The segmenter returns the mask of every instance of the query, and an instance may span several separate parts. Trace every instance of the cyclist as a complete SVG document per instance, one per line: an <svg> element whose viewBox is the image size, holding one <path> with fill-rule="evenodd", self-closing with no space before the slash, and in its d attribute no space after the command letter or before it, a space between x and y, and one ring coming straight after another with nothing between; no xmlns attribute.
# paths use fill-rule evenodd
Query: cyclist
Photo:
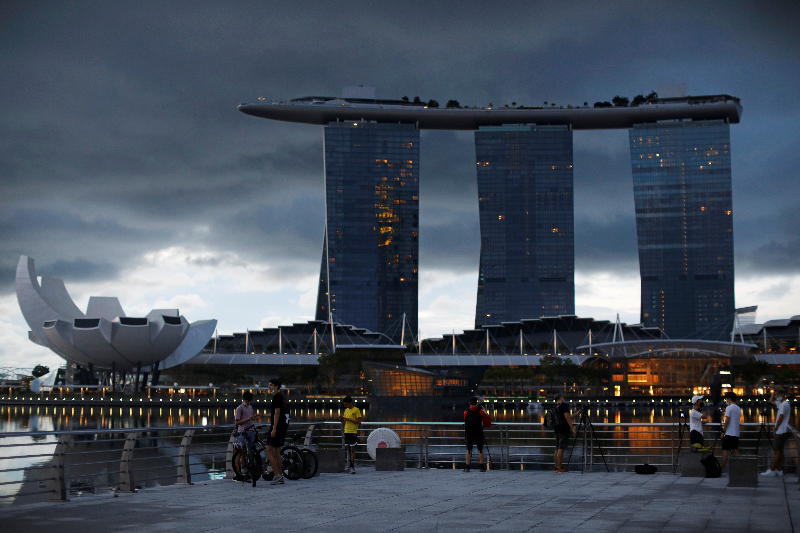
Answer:
<svg viewBox="0 0 800 533"><path fill-rule="evenodd" d="M235 420L239 444L243 450L248 451L254 445L255 439L255 428L253 421L260 421L261 415L255 413L251 403L253 396L249 391L244 391L242 395L242 403L235 409ZM245 480L240 477L235 479L239 481Z"/></svg>

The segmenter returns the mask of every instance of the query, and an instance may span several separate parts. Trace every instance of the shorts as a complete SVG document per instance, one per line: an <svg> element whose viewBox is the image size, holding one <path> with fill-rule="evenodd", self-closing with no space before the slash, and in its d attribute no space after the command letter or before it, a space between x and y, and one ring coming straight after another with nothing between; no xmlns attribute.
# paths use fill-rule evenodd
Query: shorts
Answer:
<svg viewBox="0 0 800 533"><path fill-rule="evenodd" d="M356 446L357 444L357 434L355 433L345 433L344 436L344 442L346 446Z"/></svg>
<svg viewBox="0 0 800 533"><path fill-rule="evenodd" d="M471 453L473 448L473 446L477 446L479 452L483 452L483 448L485 441L483 433L465 433L466 445L466 450Z"/></svg>
<svg viewBox="0 0 800 533"><path fill-rule="evenodd" d="M274 437L271 434L271 430L267 433L267 437L265 441L266 445L278 448L282 447L284 445L287 431L285 428L278 428Z"/></svg>
<svg viewBox="0 0 800 533"><path fill-rule="evenodd" d="M722 441L722 450L726 451L739 450L739 436L732 436L724 435Z"/></svg>
<svg viewBox="0 0 800 533"><path fill-rule="evenodd" d="M696 430L692 430L690 433L690 444L698 444L703 445L704 443L704 435Z"/></svg>
<svg viewBox="0 0 800 533"><path fill-rule="evenodd" d="M788 440L790 434L789 430L783 433L777 434L776 433L774 445L774 450L779 451L783 451L786 443Z"/></svg>
<svg viewBox="0 0 800 533"><path fill-rule="evenodd" d="M563 433L565 432L555 432L556 448L558 450L565 450L567 449L570 437L570 432Z"/></svg>

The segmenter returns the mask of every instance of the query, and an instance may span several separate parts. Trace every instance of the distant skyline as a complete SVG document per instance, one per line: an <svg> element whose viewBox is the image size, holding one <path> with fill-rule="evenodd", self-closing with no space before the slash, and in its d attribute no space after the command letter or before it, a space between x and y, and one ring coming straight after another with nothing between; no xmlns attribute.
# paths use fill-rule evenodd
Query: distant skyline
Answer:
<svg viewBox="0 0 800 533"><path fill-rule="evenodd" d="M533 2L463 2L398 2L387 5L368 2L207 2L181 3L11 2L0 4L0 113L0 178L0 366L56 365L61 359L31 343L14 292L14 270L20 254L35 258L38 273L61 278L83 309L90 295L118 296L126 312L145 314L154 307L177 307L188 320L217 318L221 334L314 318L324 217L322 127L262 121L237 112L237 103L321 94L341 95L343 86L375 86L378 98L456 99L463 105L579 105L649 93L663 84L685 83L688 95L728 94L741 98L743 118L731 131L736 306L759 305L757 322L799 314L800 268L800 150L800 43L796 37L800 9L796 2L713 2L664 5ZM426 338L473 326L480 239L473 133L421 131L419 327ZM627 130L574 132L576 315L638 323L640 290L630 159Z"/></svg>

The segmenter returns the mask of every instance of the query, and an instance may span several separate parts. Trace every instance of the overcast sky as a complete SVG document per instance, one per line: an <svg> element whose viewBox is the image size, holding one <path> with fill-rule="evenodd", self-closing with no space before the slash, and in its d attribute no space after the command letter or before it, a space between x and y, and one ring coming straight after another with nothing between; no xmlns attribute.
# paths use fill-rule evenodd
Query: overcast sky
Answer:
<svg viewBox="0 0 800 533"><path fill-rule="evenodd" d="M729 94L742 98L742 123L731 127L737 306L759 305L758 322L800 314L800 149L800 9L797 2L469 2L214 2L7 1L0 9L0 365L60 364L60 358L30 342L14 291L15 267L22 253L36 259L37 274L62 278L79 307L85 308L89 295L118 296L128 315L143 315L155 307L178 307L189 321L216 318L221 334L313 319L324 219L322 127L265 121L238 113L237 103L315 95L340 96L345 85L375 86L378 98L419 97L479 106L552 102L565 106L651 92L663 84L685 83L689 95ZM422 132L420 178L420 327L425 338L473 326L479 247L478 204L472 132ZM638 323L640 285L627 131L575 132L576 312L582 316Z"/></svg>

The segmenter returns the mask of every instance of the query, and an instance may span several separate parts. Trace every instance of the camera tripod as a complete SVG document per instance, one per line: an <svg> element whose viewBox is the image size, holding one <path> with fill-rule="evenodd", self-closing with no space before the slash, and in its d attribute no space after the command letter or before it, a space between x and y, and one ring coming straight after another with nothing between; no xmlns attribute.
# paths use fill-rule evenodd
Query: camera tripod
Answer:
<svg viewBox="0 0 800 533"><path fill-rule="evenodd" d="M681 411L680 421L678 424L678 442L679 442L675 460L677 462L680 455L682 446L683 438L685 430L689 430L689 426L686 420L685 414ZM675 472L675 465L673 465L673 475Z"/></svg>
<svg viewBox="0 0 800 533"><path fill-rule="evenodd" d="M601 446L597 438L592 424L586 411L582 411L578 425L578 430L575 434L569 456L566 465L569 466L575 445L582 431L583 431L584 445L584 460L581 466L581 473L584 473L586 461L585 461L587 445L587 438L590 449L593 441L601 455L604 464L608 472L610 472Z"/></svg>
<svg viewBox="0 0 800 533"><path fill-rule="evenodd" d="M763 411L759 413L761 416L761 424L759 429L759 433L757 441L756 446L755 454L758 455L759 445L763 434L765 436L770 446L770 448L774 450L773 444L770 435L769 431L766 426L767 418L769 414L768 411Z"/></svg>

